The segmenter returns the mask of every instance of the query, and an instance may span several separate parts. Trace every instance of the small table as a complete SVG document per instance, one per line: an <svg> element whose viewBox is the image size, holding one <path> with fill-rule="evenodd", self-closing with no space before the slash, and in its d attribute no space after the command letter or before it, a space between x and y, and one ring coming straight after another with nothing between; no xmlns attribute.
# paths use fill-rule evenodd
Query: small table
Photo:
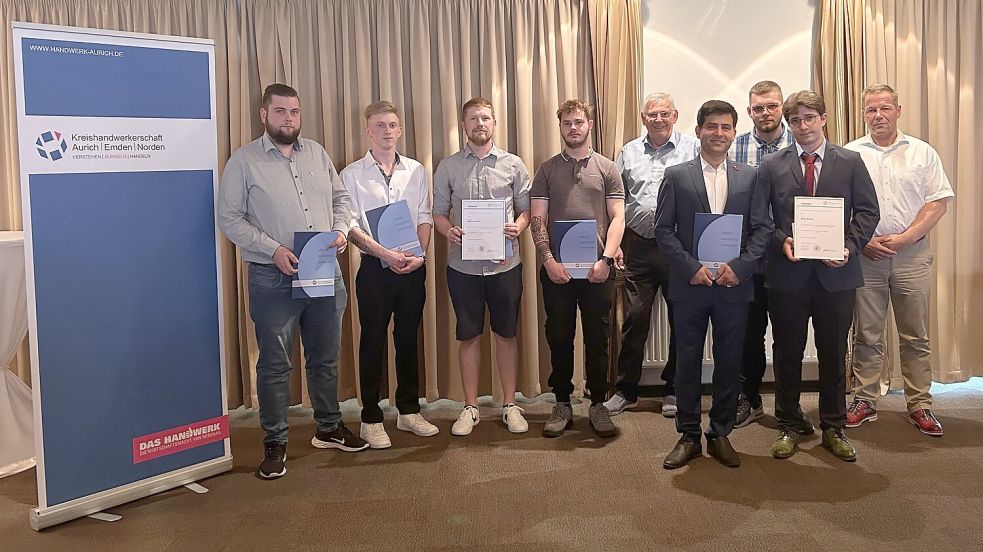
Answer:
<svg viewBox="0 0 983 552"><path fill-rule="evenodd" d="M29 387L10 371L8 367L27 332L28 327L26 293L26 279L24 257L24 232L1 231L0 236L0 478L31 468L35 465L34 449L32 393Z"/></svg>

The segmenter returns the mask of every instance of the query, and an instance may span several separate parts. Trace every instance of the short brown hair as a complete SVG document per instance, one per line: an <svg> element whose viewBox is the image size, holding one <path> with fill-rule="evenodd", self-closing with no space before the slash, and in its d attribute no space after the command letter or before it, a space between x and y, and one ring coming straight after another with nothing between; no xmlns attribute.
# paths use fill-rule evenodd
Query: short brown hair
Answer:
<svg viewBox="0 0 983 552"><path fill-rule="evenodd" d="M381 100L369 104L364 110L364 117L367 122L370 117L375 115L391 113L399 117L399 113L398 110L394 104L385 100Z"/></svg>
<svg viewBox="0 0 983 552"><path fill-rule="evenodd" d="M273 96L288 97L299 97L297 91L293 88L287 85L280 83L274 83L265 88L262 98L262 104L264 108L268 108L271 104Z"/></svg>
<svg viewBox="0 0 983 552"><path fill-rule="evenodd" d="M592 119L593 112L593 108L584 101L577 99L569 99L561 104L557 110L556 113L558 120L562 119L562 116L576 111L582 111L588 119Z"/></svg>
<svg viewBox="0 0 983 552"><path fill-rule="evenodd" d="M821 95L814 91L810 90L803 90L792 94L784 101L783 108L783 116L787 121L793 113L799 106L813 109L821 115L826 114L826 106L824 100Z"/></svg>
<svg viewBox="0 0 983 552"><path fill-rule="evenodd" d="M464 103L461 109L461 115L462 121L465 119L467 111L472 108L487 108L491 111L493 119L495 116L495 112L493 104L488 100L482 97L474 97Z"/></svg>
<svg viewBox="0 0 983 552"><path fill-rule="evenodd" d="M782 91L779 85L773 81L767 80L763 80L753 85L749 92L749 97L752 95L763 95L775 91L782 97Z"/></svg>
<svg viewBox="0 0 983 552"><path fill-rule="evenodd" d="M865 87L862 93L862 101L866 101L866 97L871 94L875 94L883 92L888 92L891 94L893 102L895 106L899 106L899 97L894 88L887 84L880 83L878 84L871 84Z"/></svg>

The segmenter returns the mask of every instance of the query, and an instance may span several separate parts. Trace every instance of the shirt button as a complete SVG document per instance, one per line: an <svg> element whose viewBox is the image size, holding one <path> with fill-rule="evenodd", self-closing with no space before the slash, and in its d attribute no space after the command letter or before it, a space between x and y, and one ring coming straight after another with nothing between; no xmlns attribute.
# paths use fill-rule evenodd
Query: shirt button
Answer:
<svg viewBox="0 0 983 552"><path fill-rule="evenodd" d="M314 226L309 226L309 229L312 229L313 227Z"/></svg>

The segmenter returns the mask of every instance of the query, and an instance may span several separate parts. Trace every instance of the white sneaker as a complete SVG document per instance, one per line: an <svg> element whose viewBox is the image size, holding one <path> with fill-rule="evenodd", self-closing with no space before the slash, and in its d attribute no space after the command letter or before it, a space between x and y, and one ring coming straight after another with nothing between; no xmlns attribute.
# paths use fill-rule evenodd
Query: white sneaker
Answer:
<svg viewBox="0 0 983 552"><path fill-rule="evenodd" d="M469 435L472 431L473 427L479 423L479 413L476 407L469 405L464 408L464 409L457 420L452 426L451 433L456 436L462 436Z"/></svg>
<svg viewBox="0 0 983 552"><path fill-rule="evenodd" d="M512 403L503 406L502 420L507 425L508 429L511 433L524 433L528 431L529 427L527 422L522 415L523 409Z"/></svg>
<svg viewBox="0 0 983 552"><path fill-rule="evenodd" d="M392 444L389 437L384 428L383 423L366 423L362 422L360 426L360 437L368 443L370 448L375 449L381 449L390 448Z"/></svg>
<svg viewBox="0 0 983 552"><path fill-rule="evenodd" d="M664 417L671 418L675 418L677 411L677 403L675 395L665 395L663 398L663 402L661 408L661 412Z"/></svg>
<svg viewBox="0 0 983 552"><path fill-rule="evenodd" d="M435 435L439 432L438 428L429 422L419 413L415 413L405 415L399 414L397 420L397 429L411 432L418 436L426 437Z"/></svg>

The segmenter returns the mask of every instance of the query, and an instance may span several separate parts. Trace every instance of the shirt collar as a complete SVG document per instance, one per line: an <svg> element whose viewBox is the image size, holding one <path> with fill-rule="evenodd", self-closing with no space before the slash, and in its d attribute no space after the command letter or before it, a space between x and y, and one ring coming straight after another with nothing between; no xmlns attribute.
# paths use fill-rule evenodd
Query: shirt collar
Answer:
<svg viewBox="0 0 983 552"><path fill-rule="evenodd" d="M371 149L368 149L366 154L363 158L363 162L369 166L377 166L378 162L377 161L372 154ZM395 161L394 168L405 168L402 162L402 159L400 155L397 150L395 157Z"/></svg>
<svg viewBox="0 0 983 552"><path fill-rule="evenodd" d="M564 149L560 152L561 157L566 161L581 161L567 155L564 147ZM582 159L585 161L591 158L595 152L591 146L589 146L588 154Z"/></svg>
<svg viewBox="0 0 983 552"><path fill-rule="evenodd" d="M760 147L770 147L775 148L779 146L789 130L783 119L781 123L782 130L775 139L771 143L767 143L756 134L756 129L752 129L751 135Z"/></svg>
<svg viewBox="0 0 983 552"><path fill-rule="evenodd" d="M824 159L826 147L828 142L825 138L822 143L813 153L818 154L818 161L822 162ZM795 142L796 149L798 158L801 158L802 153L805 151L798 142Z"/></svg>
<svg viewBox="0 0 983 552"><path fill-rule="evenodd" d="M720 170L726 170L726 165L728 160L725 158L718 167L714 167L704 158L700 155L699 157L703 171L706 172L716 172Z"/></svg>
<svg viewBox="0 0 983 552"><path fill-rule="evenodd" d="M504 152L493 143L488 155L497 158L501 157ZM470 156L473 157L478 158L477 156L471 148L469 143L466 142L463 151L466 157Z"/></svg>
<svg viewBox="0 0 983 552"><path fill-rule="evenodd" d="M674 130L670 135L666 143L661 146L656 147L650 143L647 130L643 136L643 144L644 148L653 150L654 151L658 151L668 147L675 148L681 138L679 132Z"/></svg>
<svg viewBox="0 0 983 552"><path fill-rule="evenodd" d="M272 140L267 133L264 133L262 139L262 144L266 153L278 147L274 144ZM301 151L303 148L299 135L298 138L294 141L293 146L294 151Z"/></svg>
<svg viewBox="0 0 983 552"><path fill-rule="evenodd" d="M895 141L890 145L886 147L882 147L877 144L869 133L862 138L860 143L863 145L868 146L883 152L892 150L904 144L908 144L909 140L907 136L898 129Z"/></svg>

